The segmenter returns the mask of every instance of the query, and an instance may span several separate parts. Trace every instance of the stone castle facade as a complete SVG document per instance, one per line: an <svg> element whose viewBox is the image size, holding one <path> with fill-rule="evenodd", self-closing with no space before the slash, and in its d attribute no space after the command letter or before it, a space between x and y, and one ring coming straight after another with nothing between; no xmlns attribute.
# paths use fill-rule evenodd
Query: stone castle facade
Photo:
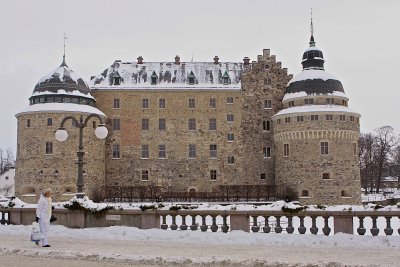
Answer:
<svg viewBox="0 0 400 267"><path fill-rule="evenodd" d="M68 67L65 61L53 72L42 78L35 87L28 107L16 115L18 122L18 141L16 175L16 195L28 202L35 202L42 188L51 187L55 192L55 199L66 199L76 192L77 165L78 129L69 121L65 127L69 135L65 142L55 141L54 133L60 126L61 120L67 116L84 117L95 112L105 119L109 134L105 140L97 139L93 133L99 122L96 118L90 120L83 133L83 142L85 154L84 178L86 194L90 195L98 188L105 185L129 186L134 185L155 185L167 190L182 192L208 192L220 185L232 185L273 184L291 187L298 195L301 202L307 204L360 204L360 182L357 141L359 134L359 115L347 107L348 99L339 80L323 70L323 53L316 47L313 38L303 57L303 72L293 78L268 48L252 62L247 57L241 62L220 62L218 56L211 62L181 62L178 56L171 62L144 62L142 56L135 62L122 62L117 60L101 74L93 77L88 85Z"/></svg>

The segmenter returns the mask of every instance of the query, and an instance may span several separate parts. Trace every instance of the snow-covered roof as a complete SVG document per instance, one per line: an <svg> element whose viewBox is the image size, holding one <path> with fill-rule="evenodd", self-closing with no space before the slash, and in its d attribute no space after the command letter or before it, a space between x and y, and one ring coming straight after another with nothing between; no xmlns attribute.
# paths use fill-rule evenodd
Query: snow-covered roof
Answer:
<svg viewBox="0 0 400 267"><path fill-rule="evenodd" d="M56 91L44 91L40 92L36 91L32 94L32 96L47 95L66 95L79 96L94 99L94 98L90 93L88 94L84 94L79 91L75 90L76 91L67 91L63 89L59 89Z"/></svg>
<svg viewBox="0 0 400 267"><path fill-rule="evenodd" d="M273 117L290 114L297 113L308 113L317 112L332 113L336 112L345 113L352 113L353 115L360 116L359 114L355 112L351 109L345 106L331 105L302 105L304 106L299 106L291 107L284 109L275 114Z"/></svg>
<svg viewBox="0 0 400 267"><path fill-rule="evenodd" d="M243 71L243 63L235 62L221 62L216 64L213 62L181 62L177 64L174 62L145 62L141 64L137 63L117 61L100 74L94 77L90 82L91 89L226 89L230 90L235 89L241 89L240 77ZM120 85L112 85L113 81L113 77L117 77L120 76ZM194 77L194 83L189 85L189 76ZM156 77L156 84L153 85L151 77ZM229 82L224 84L224 77L229 77Z"/></svg>
<svg viewBox="0 0 400 267"><path fill-rule="evenodd" d="M38 104L30 105L17 114L16 115L17 117L25 113L40 112L71 112L88 113L92 113L97 114L102 116L106 116L103 112L96 108L92 106L82 104L66 103L42 103Z"/></svg>
<svg viewBox="0 0 400 267"><path fill-rule="evenodd" d="M304 91L300 91L302 92L287 93L284 95L283 100L284 101L293 99L297 98L308 97L318 95L316 94L308 94ZM346 98L347 101L348 99L348 98L344 92L336 91L331 92L333 93L327 93L323 95L334 96L336 96Z"/></svg>
<svg viewBox="0 0 400 267"><path fill-rule="evenodd" d="M292 83L299 81L308 80L321 79L325 81L330 79L335 80L339 80L338 78L328 72L324 70L316 69L304 69L304 70L290 80L288 84L289 85Z"/></svg>

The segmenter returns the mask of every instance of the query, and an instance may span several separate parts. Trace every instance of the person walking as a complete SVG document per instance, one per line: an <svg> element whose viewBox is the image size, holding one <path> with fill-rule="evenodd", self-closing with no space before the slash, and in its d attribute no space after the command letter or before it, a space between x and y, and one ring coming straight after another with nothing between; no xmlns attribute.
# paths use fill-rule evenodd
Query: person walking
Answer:
<svg viewBox="0 0 400 267"><path fill-rule="evenodd" d="M36 220L39 224L41 235L41 241L42 247L50 247L49 242L48 244L47 234L49 230L50 226L50 221L52 214L52 202L51 198L52 190L49 188L43 190L39 200L37 204L36 215ZM39 245L39 242L36 242L37 245Z"/></svg>

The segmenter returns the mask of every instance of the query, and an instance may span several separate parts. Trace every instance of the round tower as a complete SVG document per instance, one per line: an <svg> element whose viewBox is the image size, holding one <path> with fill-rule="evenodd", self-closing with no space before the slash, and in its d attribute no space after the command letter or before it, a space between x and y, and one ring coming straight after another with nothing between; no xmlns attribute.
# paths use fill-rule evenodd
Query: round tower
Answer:
<svg viewBox="0 0 400 267"><path fill-rule="evenodd" d="M285 186L292 189L293 193L297 195L302 204L322 204L326 205L341 204L361 204L360 191L360 177L358 151L359 125L360 114L348 108L348 98L345 94L342 84L337 78L324 70L324 60L322 51L315 46L314 38L312 33L308 49L304 52L302 60L303 71L291 79L288 84L282 102L284 109L273 116L274 130L274 137L276 152L276 184Z"/></svg>
<svg viewBox="0 0 400 267"><path fill-rule="evenodd" d="M105 117L104 113L95 107L95 100L92 96L86 82L67 66L64 55L62 64L44 77L37 83L29 100L29 106L15 115L18 121L17 138L17 155L15 183L16 196L29 203L36 202L43 188L53 188L53 198L58 201L67 200L74 196L77 189L76 185L77 179L77 155L79 136L79 129L69 120L64 126L70 137L64 142L60 142L55 139L55 133L64 118L68 116L75 117L79 122L80 116L84 118L93 113ZM95 117L88 122L88 127L84 128L83 140L85 155L84 175L85 193L91 196L96 190L95 185L104 184L104 140L97 139L94 134L98 121Z"/></svg>

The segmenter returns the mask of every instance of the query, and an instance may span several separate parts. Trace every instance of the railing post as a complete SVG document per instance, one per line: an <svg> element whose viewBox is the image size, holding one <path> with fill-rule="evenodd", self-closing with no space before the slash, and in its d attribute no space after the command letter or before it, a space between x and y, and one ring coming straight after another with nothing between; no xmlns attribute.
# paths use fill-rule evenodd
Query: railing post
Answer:
<svg viewBox="0 0 400 267"><path fill-rule="evenodd" d="M364 220L365 216L361 216L357 217L359 218L359 227L357 229L357 233L360 235L364 235L366 233L366 229L364 227Z"/></svg>
<svg viewBox="0 0 400 267"><path fill-rule="evenodd" d="M222 232L227 233L229 229L229 226L227 224L227 215L223 215L223 226L221 228Z"/></svg>
<svg viewBox="0 0 400 267"><path fill-rule="evenodd" d="M287 216L288 220L288 226L286 227L286 231L288 234L292 234L294 232L293 221L293 216Z"/></svg>
<svg viewBox="0 0 400 267"><path fill-rule="evenodd" d="M389 216L387 216L385 217L386 221L386 228L384 230L385 234L388 235L392 235L393 233L393 229L391 227L391 217Z"/></svg>
<svg viewBox="0 0 400 267"><path fill-rule="evenodd" d="M370 231L373 236L377 236L379 233L379 228L377 226L377 216L371 216L372 220L372 224L373 224L371 229L370 230Z"/></svg>
<svg viewBox="0 0 400 267"><path fill-rule="evenodd" d="M264 216L265 222L265 226L263 228L263 232L266 233L270 233L271 227L269 225L269 216Z"/></svg>
<svg viewBox="0 0 400 267"><path fill-rule="evenodd" d="M250 232L250 223L249 216L246 214L231 214L230 217L231 230L241 230L246 232Z"/></svg>
<svg viewBox="0 0 400 267"><path fill-rule="evenodd" d="M172 215L172 223L170 227L171 230L177 230L178 227L176 223L176 215L174 215L176 214Z"/></svg>
<svg viewBox="0 0 400 267"><path fill-rule="evenodd" d="M329 217L327 216L322 217L324 218L324 226L322 230L324 234L324 235L329 236L331 229L329 227L328 223Z"/></svg>
<svg viewBox="0 0 400 267"><path fill-rule="evenodd" d="M194 231L198 229L198 224L197 226L195 219L196 221L196 215L191 215L192 219L192 225L191 223L190 228L193 232Z"/></svg>
<svg viewBox="0 0 400 267"><path fill-rule="evenodd" d="M200 227L201 231L203 232L207 231L208 227L206 223L206 215L202 215L201 218L202 216L202 225Z"/></svg>
<svg viewBox="0 0 400 267"><path fill-rule="evenodd" d="M162 215L162 220L161 229L166 230L168 229L168 225L166 223L166 216L168 215Z"/></svg>
<svg viewBox="0 0 400 267"><path fill-rule="evenodd" d="M252 232L258 232L260 228L258 225L257 221L257 217L259 216L252 216L253 220L253 226L251 228Z"/></svg>
<svg viewBox="0 0 400 267"><path fill-rule="evenodd" d="M216 217L214 214L212 217L212 224L210 228L212 232L216 232L218 229L218 225L216 223Z"/></svg>
<svg viewBox="0 0 400 267"><path fill-rule="evenodd" d="M186 224L186 215L181 215L182 221L182 223L180 227L181 230L187 230L188 226Z"/></svg>
<svg viewBox="0 0 400 267"><path fill-rule="evenodd" d="M275 216L276 220L276 227L274 228L275 232L276 233L280 233L282 232L282 228L280 224L280 220L281 216Z"/></svg>
<svg viewBox="0 0 400 267"><path fill-rule="evenodd" d="M306 229L304 225L304 218L306 217L302 216L299 216L300 221L300 225L298 229L298 230L300 234L304 234L306 233Z"/></svg>

